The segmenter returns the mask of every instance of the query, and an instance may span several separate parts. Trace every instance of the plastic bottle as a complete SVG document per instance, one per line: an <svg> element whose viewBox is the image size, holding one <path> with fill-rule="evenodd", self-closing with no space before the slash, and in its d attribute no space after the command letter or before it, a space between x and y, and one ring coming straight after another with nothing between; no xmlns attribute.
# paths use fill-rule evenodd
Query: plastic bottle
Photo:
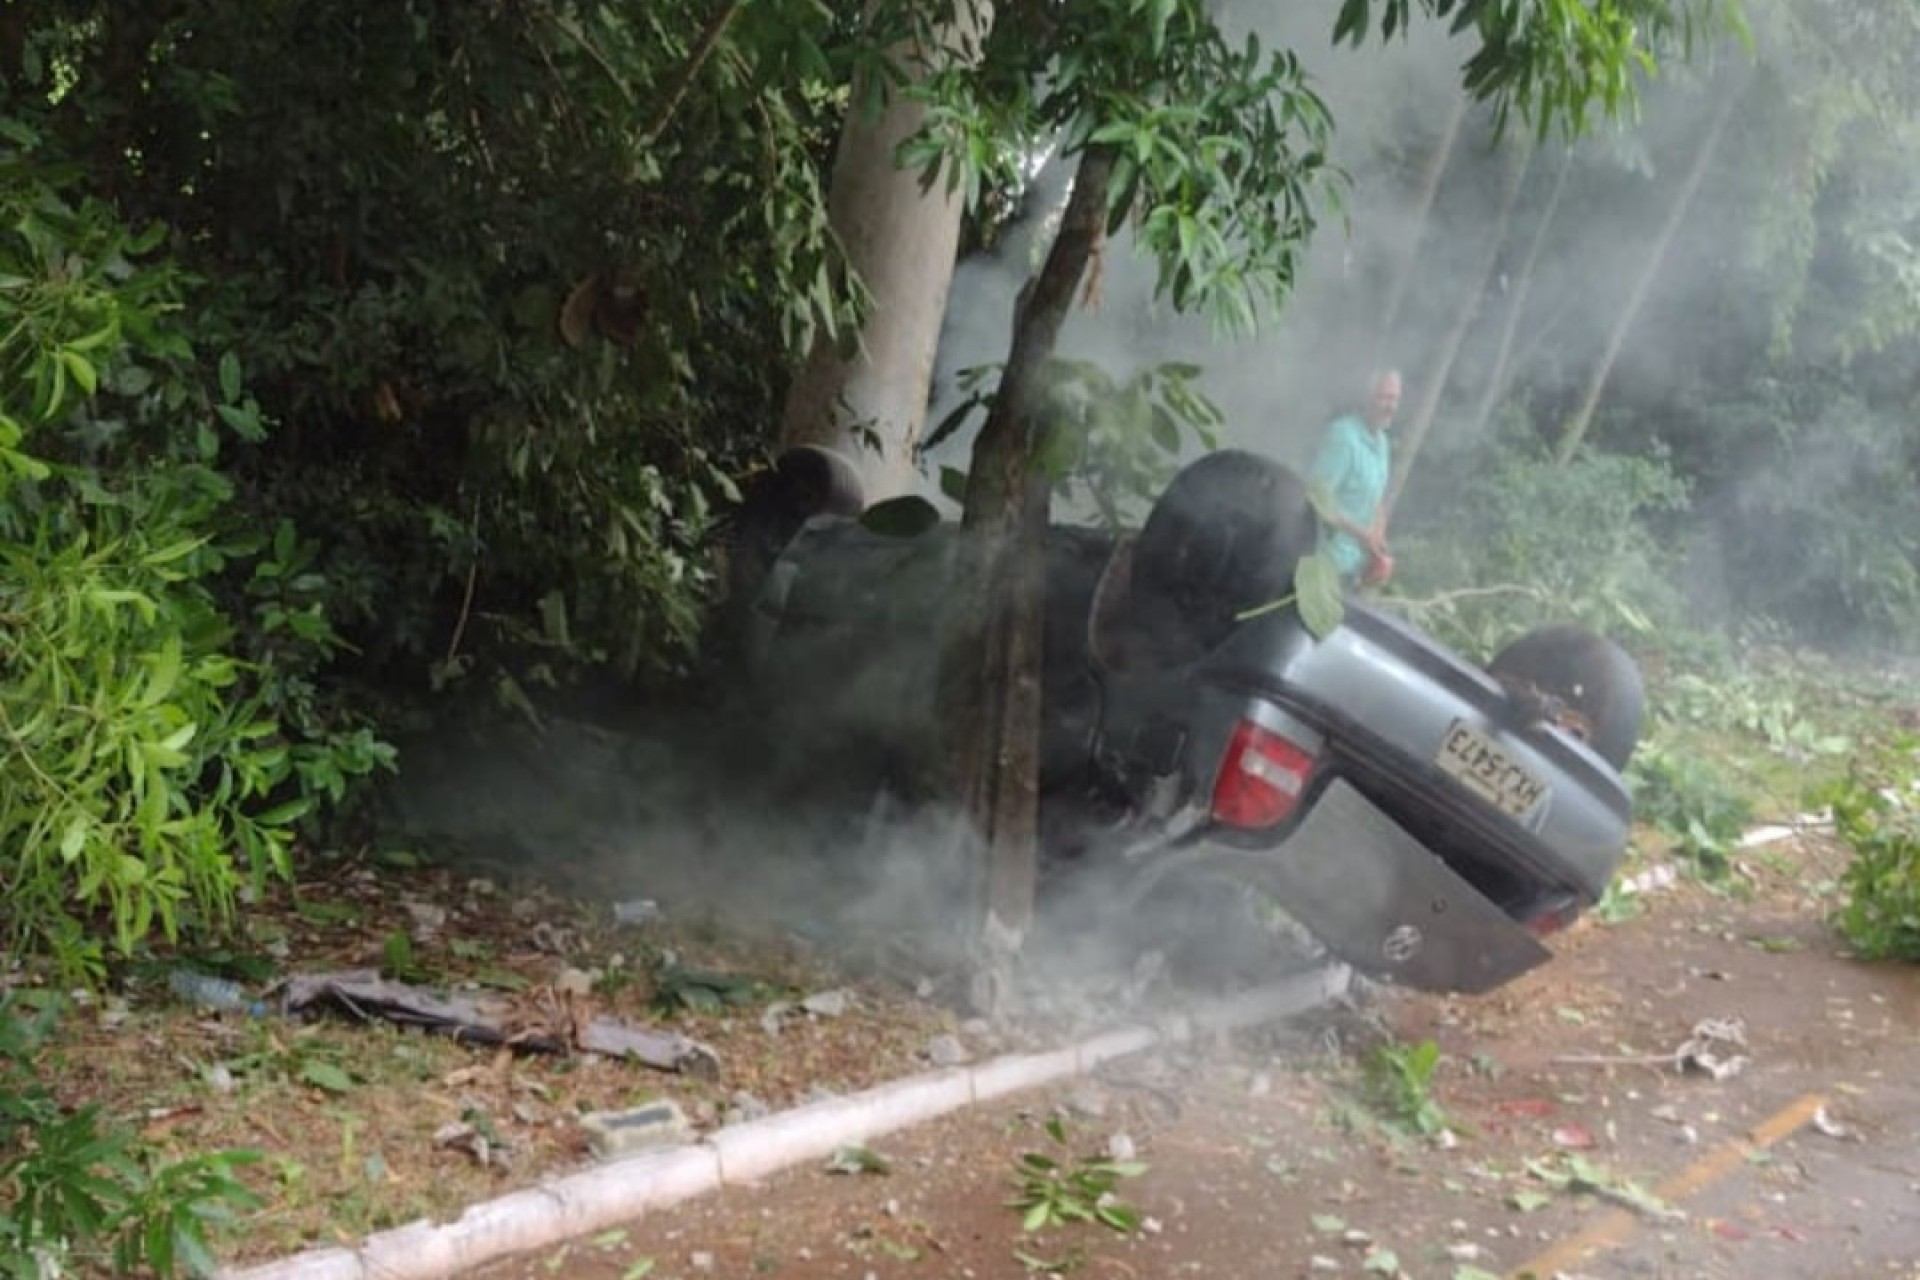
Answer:
<svg viewBox="0 0 1920 1280"><path fill-rule="evenodd" d="M265 1003L249 996L243 986L230 980L183 968L172 971L169 976L169 988L177 998L202 1008L218 1012L242 1012L252 1016L262 1016L266 1011Z"/></svg>

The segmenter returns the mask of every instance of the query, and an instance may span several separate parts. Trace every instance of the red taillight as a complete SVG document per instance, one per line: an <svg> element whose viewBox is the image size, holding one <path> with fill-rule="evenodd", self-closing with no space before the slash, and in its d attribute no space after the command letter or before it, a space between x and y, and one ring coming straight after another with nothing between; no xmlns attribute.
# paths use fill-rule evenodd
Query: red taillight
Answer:
<svg viewBox="0 0 1920 1280"><path fill-rule="evenodd" d="M1580 902L1570 897L1559 897L1540 908L1523 922L1526 929L1538 938L1543 938L1560 931L1577 919L1581 911Z"/></svg>
<svg viewBox="0 0 1920 1280"><path fill-rule="evenodd" d="M1246 829L1262 829L1279 823L1293 812L1305 789L1313 764L1313 755L1295 743L1252 722L1243 720L1236 727L1215 785L1212 802L1213 817L1223 824Z"/></svg>

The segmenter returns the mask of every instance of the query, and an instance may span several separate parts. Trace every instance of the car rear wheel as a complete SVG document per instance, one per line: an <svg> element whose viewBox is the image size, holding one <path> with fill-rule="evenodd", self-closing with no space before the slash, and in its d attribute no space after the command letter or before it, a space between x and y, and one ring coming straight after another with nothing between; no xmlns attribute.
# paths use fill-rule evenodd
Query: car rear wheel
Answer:
<svg viewBox="0 0 1920 1280"><path fill-rule="evenodd" d="M1267 457L1241 450L1219 450L1196 460L1178 473L1156 503L1132 549L1129 613L1136 624L1162 641L1166 657L1186 661L1222 643L1244 610L1275 601L1291 591L1296 564L1317 545L1318 527L1305 482L1289 468Z"/></svg>
<svg viewBox="0 0 1920 1280"><path fill-rule="evenodd" d="M1533 629L1505 648L1488 664L1488 672L1519 697L1547 696L1560 702L1578 717L1573 726L1596 752L1617 770L1624 767L1637 743L1644 715L1644 686L1637 664L1620 646L1605 637L1575 625L1562 624Z"/></svg>

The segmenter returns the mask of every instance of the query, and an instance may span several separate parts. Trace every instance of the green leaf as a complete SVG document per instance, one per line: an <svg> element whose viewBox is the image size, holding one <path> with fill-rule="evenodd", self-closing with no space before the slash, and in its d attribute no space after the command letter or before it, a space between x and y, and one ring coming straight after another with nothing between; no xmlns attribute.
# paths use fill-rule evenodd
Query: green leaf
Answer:
<svg viewBox="0 0 1920 1280"><path fill-rule="evenodd" d="M1348 1225L1345 1219L1336 1215L1322 1214L1314 1214L1311 1218L1311 1225L1316 1232L1329 1235L1342 1233L1346 1230Z"/></svg>
<svg viewBox="0 0 1920 1280"><path fill-rule="evenodd" d="M322 1061L309 1060L303 1063L299 1076L300 1080L329 1093L342 1094L350 1092L354 1086L353 1080L344 1070L334 1064Z"/></svg>
<svg viewBox="0 0 1920 1280"><path fill-rule="evenodd" d="M58 358L65 367L72 381L88 396L93 395L97 389L97 373L92 364L86 357L69 348L62 348L59 353Z"/></svg>
<svg viewBox="0 0 1920 1280"><path fill-rule="evenodd" d="M236 354L231 350L222 354L218 366L218 378L220 390L223 400L231 404L239 399L242 391L242 370L240 362Z"/></svg>
<svg viewBox="0 0 1920 1280"><path fill-rule="evenodd" d="M916 537L939 525L941 521L940 511L931 503L918 495L908 494L885 500L867 508L859 517L859 524L870 531L884 536L907 538Z"/></svg>
<svg viewBox="0 0 1920 1280"><path fill-rule="evenodd" d="M1521 1213L1530 1213L1538 1211L1551 1202L1552 1197L1542 1193L1522 1190L1514 1193L1508 1197L1507 1202L1510 1207Z"/></svg>
<svg viewBox="0 0 1920 1280"><path fill-rule="evenodd" d="M1318 551L1300 559L1295 571L1295 588L1300 616L1307 627L1316 637L1325 637L1339 626L1344 615L1344 600L1338 572L1330 555Z"/></svg>
<svg viewBox="0 0 1920 1280"><path fill-rule="evenodd" d="M966 472L950 466L943 466L940 471L939 483L943 495L958 503L964 503L968 484L968 477Z"/></svg>

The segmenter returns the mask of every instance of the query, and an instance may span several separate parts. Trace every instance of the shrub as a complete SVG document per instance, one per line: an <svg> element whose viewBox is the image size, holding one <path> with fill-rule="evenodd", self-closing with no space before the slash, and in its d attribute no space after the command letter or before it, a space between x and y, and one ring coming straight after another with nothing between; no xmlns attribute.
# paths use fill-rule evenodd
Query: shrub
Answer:
<svg viewBox="0 0 1920 1280"><path fill-rule="evenodd" d="M1662 540L1655 523L1686 508L1687 487L1661 456L1639 457L1587 452L1562 467L1534 447L1508 440L1469 455L1434 460L1408 493L1420 503L1401 522L1401 587L1422 624L1463 651L1489 654L1514 636L1545 620L1576 621L1612 635L1647 637L1680 628L1686 613L1673 585L1678 555Z"/></svg>
<svg viewBox="0 0 1920 1280"><path fill-rule="evenodd" d="M0 1274L19 1280L38 1280L62 1274L69 1262L111 1267L111 1274L128 1275L144 1267L161 1276L215 1272L206 1230L259 1202L234 1176L235 1168L258 1158L255 1153L231 1150L174 1162L159 1161L140 1150L130 1132L111 1126L96 1105L66 1108L47 1090L37 1057L55 1016L51 1005L31 1012L10 992L0 1000Z"/></svg>
<svg viewBox="0 0 1920 1280"><path fill-rule="evenodd" d="M191 284L157 251L163 232L132 233L104 203L67 197L62 168L45 162L31 129L0 119L6 174L0 186L0 574L0 870L10 942L49 951L66 977L97 979L105 962L98 918L123 953L156 930L172 939L184 925L224 924L242 885L287 872L293 824L320 799L342 799L347 779L370 771L391 756L367 731L316 703L310 677L335 644L330 625L292 569L299 545L290 528L267 540L243 528L215 462L233 441L258 438L266 428L230 357L208 375L178 324ZM230 614L252 610L246 652Z"/></svg>
<svg viewBox="0 0 1920 1280"><path fill-rule="evenodd" d="M1842 878L1843 904L1834 915L1834 925L1863 958L1920 961L1920 745L1906 743L1896 756L1897 766L1878 779L1858 770L1824 797L1832 808L1838 835L1854 854Z"/></svg>

